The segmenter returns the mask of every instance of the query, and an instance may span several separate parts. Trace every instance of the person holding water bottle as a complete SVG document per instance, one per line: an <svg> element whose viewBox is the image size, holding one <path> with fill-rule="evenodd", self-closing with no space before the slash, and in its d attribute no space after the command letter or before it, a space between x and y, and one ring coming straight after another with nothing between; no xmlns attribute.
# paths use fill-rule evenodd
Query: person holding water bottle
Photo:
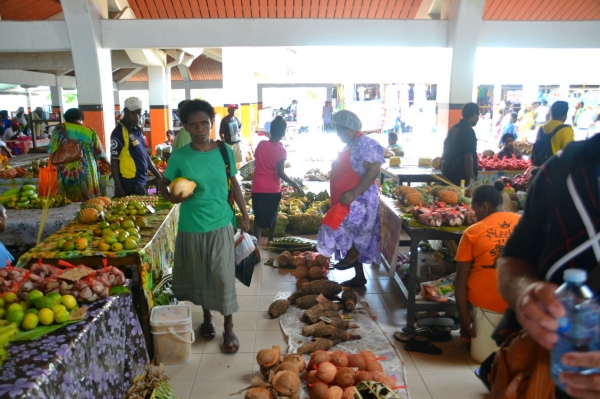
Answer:
<svg viewBox="0 0 600 399"><path fill-rule="evenodd" d="M600 398L600 353L600 346L597 334L598 324L597 301L591 297L600 293L600 136L595 136L589 140L571 143L562 151L548 160L534 179L528 195L523 216L511 235L497 264L500 293L514 311L520 325L534 341L547 350L552 351L550 368L556 385L556 398ZM591 310L584 309L589 305Z"/></svg>

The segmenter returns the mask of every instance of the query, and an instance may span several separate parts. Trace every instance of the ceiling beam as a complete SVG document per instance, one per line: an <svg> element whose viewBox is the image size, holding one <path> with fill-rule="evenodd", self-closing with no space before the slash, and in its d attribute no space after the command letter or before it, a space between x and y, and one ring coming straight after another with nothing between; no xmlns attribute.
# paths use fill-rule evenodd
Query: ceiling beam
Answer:
<svg viewBox="0 0 600 399"><path fill-rule="evenodd" d="M219 89L223 88L223 84L222 80L211 80L207 81L192 81L188 82L180 81L171 81L171 90L184 89ZM149 90L148 82L125 82L117 85L118 90Z"/></svg>
<svg viewBox="0 0 600 399"><path fill-rule="evenodd" d="M20 52L41 51L70 51L71 45L65 21L46 21L2 21L0 24L0 36L2 39L0 42L0 52L5 52L16 51Z"/></svg>
<svg viewBox="0 0 600 399"><path fill-rule="evenodd" d="M192 77L189 68L186 66L181 64L177 66L182 77L183 81L188 82L192 80Z"/></svg>
<svg viewBox="0 0 600 399"><path fill-rule="evenodd" d="M114 74L113 79L117 84L120 84L125 82L134 75L144 68L140 67L138 68L124 68L120 69L117 73Z"/></svg>
<svg viewBox="0 0 600 399"><path fill-rule="evenodd" d="M46 71L67 70L74 70L74 65L70 51L62 51L58 52L10 52L0 54L2 58L0 65L0 70L42 70ZM141 66L132 62L124 50L112 50L111 55L112 66L114 69L125 68L137 68ZM0 23L1 26L4 22Z"/></svg>

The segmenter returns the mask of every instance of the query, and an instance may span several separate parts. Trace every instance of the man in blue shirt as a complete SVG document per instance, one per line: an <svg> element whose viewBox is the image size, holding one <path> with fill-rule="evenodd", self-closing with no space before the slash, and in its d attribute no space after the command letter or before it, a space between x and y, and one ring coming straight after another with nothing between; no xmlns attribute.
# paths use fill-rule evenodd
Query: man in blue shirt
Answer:
<svg viewBox="0 0 600 399"><path fill-rule="evenodd" d="M145 140L142 129L138 126L142 110L142 102L138 98L132 97L125 100L124 115L120 123L116 126L111 135L111 170L115 185L115 197L121 197L131 195L147 195L147 173L148 169L160 181L161 176L147 152Z"/></svg>
<svg viewBox="0 0 600 399"><path fill-rule="evenodd" d="M0 116L2 125L1 130L2 128L2 134L3 134L5 130L11 127L12 123L12 122L8 115L8 111L4 110L3 110L1 111L0 112Z"/></svg>

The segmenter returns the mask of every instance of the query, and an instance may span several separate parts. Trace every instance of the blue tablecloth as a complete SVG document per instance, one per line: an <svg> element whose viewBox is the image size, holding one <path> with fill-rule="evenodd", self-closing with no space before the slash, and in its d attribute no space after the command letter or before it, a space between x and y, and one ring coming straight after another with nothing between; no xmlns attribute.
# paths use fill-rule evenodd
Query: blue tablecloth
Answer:
<svg viewBox="0 0 600 399"><path fill-rule="evenodd" d="M41 399L78 398L122 398L125 392L132 384L135 377L141 374L148 361L148 356L142 330L132 303L131 294L115 297L110 297L90 305L85 319L78 323L68 325L34 341L10 343L7 348L10 356L0 370L0 397L20 399L31 398Z"/></svg>

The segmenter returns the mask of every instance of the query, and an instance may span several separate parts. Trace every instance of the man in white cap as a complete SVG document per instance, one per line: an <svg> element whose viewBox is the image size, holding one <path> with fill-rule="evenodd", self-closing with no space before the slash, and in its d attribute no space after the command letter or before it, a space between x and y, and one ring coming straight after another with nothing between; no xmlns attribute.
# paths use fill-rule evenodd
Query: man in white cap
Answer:
<svg viewBox="0 0 600 399"><path fill-rule="evenodd" d="M111 170L115 185L115 196L119 197L131 195L147 195L147 171L149 170L159 181L162 177L151 160L147 150L143 131L139 126L142 110L142 101L138 98L132 97L125 100L124 115L111 134Z"/></svg>

